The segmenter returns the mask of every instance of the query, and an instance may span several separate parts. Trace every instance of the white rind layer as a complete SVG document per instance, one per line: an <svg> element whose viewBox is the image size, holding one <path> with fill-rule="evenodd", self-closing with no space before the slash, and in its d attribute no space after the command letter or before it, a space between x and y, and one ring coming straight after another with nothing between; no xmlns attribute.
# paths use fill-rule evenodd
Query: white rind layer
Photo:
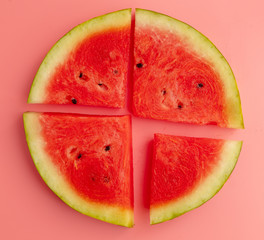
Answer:
<svg viewBox="0 0 264 240"><path fill-rule="evenodd" d="M228 127L233 128L244 128L240 97L235 78L233 73L228 63L224 57L211 41L197 30L185 23L168 16L162 14L147 10L141 9L136 9L135 25L137 30L137 27L150 29L152 28L156 29L157 28L168 32L176 35L182 39L182 41L190 51L195 52L201 59L205 59L211 63L215 70L219 75L224 87L226 106L225 106L228 117Z"/></svg>
<svg viewBox="0 0 264 240"><path fill-rule="evenodd" d="M28 112L23 114L25 132L28 145L32 158L37 169L42 178L52 191L68 205L74 209L84 214L100 220L112 223L118 225L129 227L133 227L134 221L133 210L123 209L123 208L106 205L101 204L93 202L89 202L80 197L72 187L68 184L66 179L54 165L50 157L46 153L44 149L46 143L42 137L41 130L41 126L39 121L40 113Z"/></svg>
<svg viewBox="0 0 264 240"><path fill-rule="evenodd" d="M161 205L157 207L152 206L150 209L150 223L155 224L163 222L172 219L200 206L207 201L213 197L221 188L227 180L232 172L237 162L241 149L242 145L242 141L234 141L228 140L224 143L218 164L214 168L209 176L208 176L200 183L197 186L191 193L175 201L172 201L166 204Z"/></svg>

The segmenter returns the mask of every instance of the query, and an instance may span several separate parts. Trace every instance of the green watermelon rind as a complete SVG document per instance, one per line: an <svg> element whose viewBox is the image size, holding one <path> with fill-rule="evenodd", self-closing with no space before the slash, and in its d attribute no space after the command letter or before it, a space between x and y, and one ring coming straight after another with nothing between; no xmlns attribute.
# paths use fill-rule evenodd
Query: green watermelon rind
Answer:
<svg viewBox="0 0 264 240"><path fill-rule="evenodd" d="M113 206L101 204L93 202L89 202L81 198L76 192L67 182L67 181L63 175L59 173L58 169L55 167L50 158L46 153L44 149L45 141L41 137L41 127L39 123L39 113L33 112L27 112L23 114L24 127L25 129L26 139L30 153L37 170L44 181L53 192L64 202L69 206L79 212L90 217L110 223L117 225L128 227L133 227L134 223L134 216L133 209L125 209L117 206Z"/></svg>
<svg viewBox="0 0 264 240"><path fill-rule="evenodd" d="M218 193L229 178L233 171L237 163L242 147L243 142L241 141L225 140L220 159L217 166L212 170L211 174L204 179L201 183L199 183L193 191L180 199L166 203L150 207L150 224L154 225L166 221L173 219L201 206L213 197Z"/></svg>
<svg viewBox="0 0 264 240"><path fill-rule="evenodd" d="M28 103L43 103L46 98L46 87L49 82L49 79L55 71L57 66L61 65L67 60L67 56L77 47L80 42L89 36L101 31L104 31L112 28L117 29L115 28L130 26L131 22L131 9L125 9L109 13L104 15L93 18L85 22L78 25L72 29L56 42L53 46L49 51L42 62L36 74L32 84L28 98Z"/></svg>
<svg viewBox="0 0 264 240"><path fill-rule="evenodd" d="M207 37L197 30L191 26L186 23L166 15L149 10L141 9L136 7L136 25L145 26L149 28L153 27L173 33L174 32L184 40L188 47L190 49L195 52L199 56L207 60L213 65L218 73L219 73L224 85L224 90L226 98L226 112L228 117L228 121L227 126L222 127L237 128L244 129L244 124L242 112L240 95L238 89L236 80L233 72L229 64L225 58L222 54L217 48Z"/></svg>

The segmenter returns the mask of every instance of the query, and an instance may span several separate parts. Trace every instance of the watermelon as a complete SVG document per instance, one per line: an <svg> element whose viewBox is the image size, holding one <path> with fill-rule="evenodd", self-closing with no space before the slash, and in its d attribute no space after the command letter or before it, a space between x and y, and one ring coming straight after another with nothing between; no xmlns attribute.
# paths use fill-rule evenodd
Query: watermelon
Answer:
<svg viewBox="0 0 264 240"><path fill-rule="evenodd" d="M242 145L242 141L236 141L217 139L202 138L182 137L160 134L155 134L154 139L154 150L151 174L150 216L150 220L151 224L160 223L172 219L200 206L215 195L219 191L230 175L236 164Z"/></svg>
<svg viewBox="0 0 264 240"><path fill-rule="evenodd" d="M214 124L221 127L236 128L244 128L239 92L234 75L228 63L216 47L203 35L189 25L165 15L142 9L136 9L135 18L134 47L133 114L139 117L197 124ZM131 137L131 116L98 116L64 113L44 113L28 112L23 115L27 141L32 158L41 176L53 192L72 208L91 217L121 226L132 227L134 223L133 173ZM32 84L27 103L88 105L102 107L124 108L126 104L127 78L129 64L131 20L131 9L125 9L89 20L75 27L58 41L48 53L41 64ZM235 141L171 136L156 134L154 140L154 154L152 168L150 211L151 224L162 222L176 217L201 205L215 195L223 185L234 168L243 142Z"/></svg>
<svg viewBox="0 0 264 240"><path fill-rule="evenodd" d="M28 103L61 104L74 104L120 108L125 107L126 97L127 77L130 42L131 9L125 9L94 18L83 23L75 27L57 42L48 53L42 63L34 79L28 99Z"/></svg>
<svg viewBox="0 0 264 240"><path fill-rule="evenodd" d="M76 114L50 113L44 113L28 112L23 114L26 137L30 152L36 167L43 179L52 190L67 204L74 209L84 214L100 220L119 225L129 227L133 227L133 181L132 176L133 172L132 161L131 136L131 123L130 116L92 116Z"/></svg>
<svg viewBox="0 0 264 240"><path fill-rule="evenodd" d="M215 46L202 34L190 26L182 22L162 14L142 9L136 9L135 18L134 53L134 73L133 96L133 113L139 117L181 122L204 125L211 124L229 128L244 128L239 93L234 75L229 65L223 56Z"/></svg>

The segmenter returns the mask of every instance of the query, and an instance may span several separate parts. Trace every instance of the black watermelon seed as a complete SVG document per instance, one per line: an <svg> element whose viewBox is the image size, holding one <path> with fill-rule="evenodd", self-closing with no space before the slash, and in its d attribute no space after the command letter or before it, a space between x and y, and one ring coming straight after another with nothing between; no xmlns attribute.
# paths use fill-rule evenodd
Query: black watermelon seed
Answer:
<svg viewBox="0 0 264 240"><path fill-rule="evenodd" d="M98 83L98 86L100 86L102 90L108 90L108 86L102 83Z"/></svg>
<svg viewBox="0 0 264 240"><path fill-rule="evenodd" d="M86 75L81 72L80 71L79 78L85 81L89 80L88 79L88 77Z"/></svg>
<svg viewBox="0 0 264 240"><path fill-rule="evenodd" d="M143 66L143 64L141 63L139 63L137 64L136 65L137 68L142 68Z"/></svg>
<svg viewBox="0 0 264 240"><path fill-rule="evenodd" d="M182 109L183 107L182 103L179 103L178 105L178 109Z"/></svg>
<svg viewBox="0 0 264 240"><path fill-rule="evenodd" d="M82 154L79 154L77 157L79 160L82 156Z"/></svg>
<svg viewBox="0 0 264 240"><path fill-rule="evenodd" d="M164 95L166 94L166 90L164 88L162 91L163 96Z"/></svg>
<svg viewBox="0 0 264 240"><path fill-rule="evenodd" d="M111 147L109 145L105 147L105 151L109 151Z"/></svg>
<svg viewBox="0 0 264 240"><path fill-rule="evenodd" d="M200 82L197 86L198 88L202 88L204 85L201 83Z"/></svg>
<svg viewBox="0 0 264 240"><path fill-rule="evenodd" d="M77 104L77 100L74 98L71 99L71 100L73 104Z"/></svg>

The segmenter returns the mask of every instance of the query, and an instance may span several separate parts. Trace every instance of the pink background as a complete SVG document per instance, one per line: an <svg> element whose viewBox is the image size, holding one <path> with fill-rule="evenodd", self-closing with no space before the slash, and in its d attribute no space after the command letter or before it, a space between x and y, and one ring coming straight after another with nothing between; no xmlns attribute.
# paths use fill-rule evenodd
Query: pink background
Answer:
<svg viewBox="0 0 264 240"><path fill-rule="evenodd" d="M14 240L71 239L151 239L179 239L183 240L240 239L264 239L264 180L263 176L264 162L263 152L264 116L263 106L264 100L263 56L264 30L264 3L260 0L243 1L239 0L200 1L190 0L179 1L171 0L154 1L150 0L141 1L117 0L113 1L101 0L92 1L82 0L67 1L63 0L0 0L0 61L1 77L0 100L1 108L0 143L2 156L0 162L0 239ZM96 16L128 7L139 7L161 12L186 22L199 30L213 41L230 63L235 74L240 92L246 130L221 129L213 126L205 127L138 119L133 117L133 128L135 191L135 227L130 229L105 223L80 214L70 208L51 192L39 176L30 157L24 134L22 115L23 111L48 111L108 114L123 114L129 111L76 106L66 106L28 105L26 101L33 78L43 58L52 45L64 34L77 24ZM147 193L149 143L153 137L153 132L158 132L181 135L245 140L237 166L232 175L223 188L215 197L199 208L173 220L153 226L149 226L149 213L146 205Z"/></svg>

